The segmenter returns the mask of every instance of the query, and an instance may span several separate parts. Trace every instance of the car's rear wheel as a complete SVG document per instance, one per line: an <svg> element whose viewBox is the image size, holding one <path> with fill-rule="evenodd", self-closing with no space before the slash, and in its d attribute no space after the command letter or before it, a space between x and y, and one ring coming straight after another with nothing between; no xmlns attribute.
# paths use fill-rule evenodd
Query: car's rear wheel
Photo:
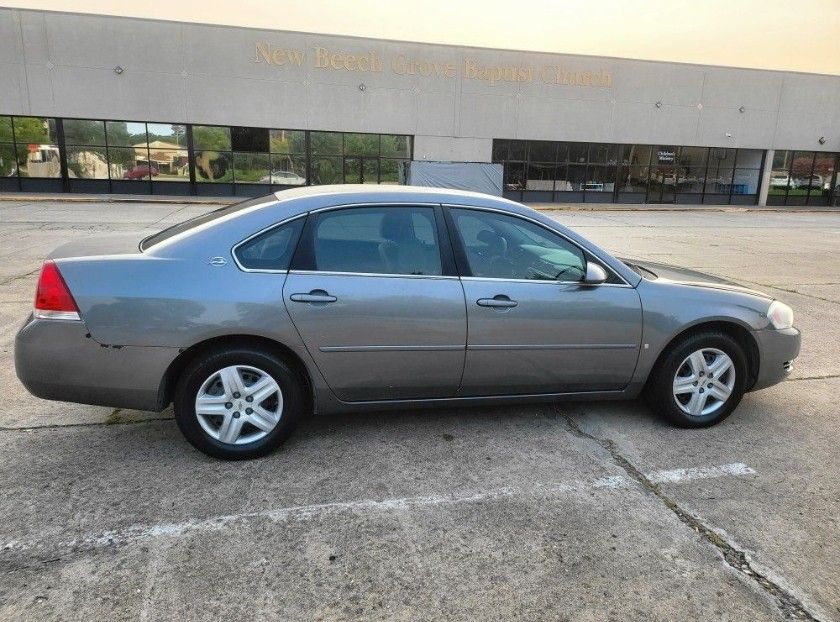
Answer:
<svg viewBox="0 0 840 622"><path fill-rule="evenodd" d="M233 348L199 357L187 366L178 383L174 403L176 421L183 434L194 447L211 456L223 459L242 459L262 456L280 446L292 433L305 405L303 380L284 360L264 351L245 348Z"/></svg>
<svg viewBox="0 0 840 622"><path fill-rule="evenodd" d="M710 426L728 417L738 405L744 394L747 371L747 360L742 348L735 339L725 333L715 332L705 332L688 335L671 346L656 367L647 388L647 399L652 408L677 426L692 428Z"/></svg>

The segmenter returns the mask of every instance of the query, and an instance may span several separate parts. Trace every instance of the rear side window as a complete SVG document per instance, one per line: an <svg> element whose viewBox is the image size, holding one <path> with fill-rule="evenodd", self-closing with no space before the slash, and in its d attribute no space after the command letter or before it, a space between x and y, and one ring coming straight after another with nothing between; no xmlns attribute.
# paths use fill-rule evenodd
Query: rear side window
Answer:
<svg viewBox="0 0 840 622"><path fill-rule="evenodd" d="M441 257L434 211L431 207L404 207L349 208L330 211L318 215L312 234L312 257L315 269L321 271L385 274L422 275L442 275Z"/></svg>
<svg viewBox="0 0 840 622"><path fill-rule="evenodd" d="M189 230L204 224L231 214L251 207L257 205L268 202L275 198L272 194L271 195L254 198L238 203L220 208L185 221L165 229L142 240L140 244L140 250L144 251L164 241Z"/></svg>
<svg viewBox="0 0 840 622"><path fill-rule="evenodd" d="M235 249L234 253L239 263L244 269L261 270L284 271L288 269L306 217L299 217L294 220L275 227L241 244Z"/></svg>

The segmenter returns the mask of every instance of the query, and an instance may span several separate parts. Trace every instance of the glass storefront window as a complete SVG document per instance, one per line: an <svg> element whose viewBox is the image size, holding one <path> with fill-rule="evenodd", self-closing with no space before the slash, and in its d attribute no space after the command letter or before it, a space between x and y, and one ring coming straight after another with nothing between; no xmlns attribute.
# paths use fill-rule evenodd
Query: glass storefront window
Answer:
<svg viewBox="0 0 840 622"><path fill-rule="evenodd" d="M344 134L344 155L379 156L379 146L380 138L378 134Z"/></svg>
<svg viewBox="0 0 840 622"><path fill-rule="evenodd" d="M0 177L17 177L17 167L14 144L0 143Z"/></svg>
<svg viewBox="0 0 840 622"><path fill-rule="evenodd" d="M106 131L107 143L109 147L114 146L130 147L140 144L144 144L148 142L145 123L137 122L109 121L106 124Z"/></svg>
<svg viewBox="0 0 840 622"><path fill-rule="evenodd" d="M525 189L532 191L552 191L554 187L554 182L556 174L556 165L552 160L551 162L530 162L528 166L528 172Z"/></svg>
<svg viewBox="0 0 840 622"><path fill-rule="evenodd" d="M343 139L342 134L331 132L310 132L310 141L311 151L313 155L343 155Z"/></svg>
<svg viewBox="0 0 840 622"><path fill-rule="evenodd" d="M604 144L595 144L590 146L589 155L589 162L592 164L616 164L618 157L618 145Z"/></svg>
<svg viewBox="0 0 840 622"><path fill-rule="evenodd" d="M231 151L231 136L229 127L215 126L193 126L193 143L195 151Z"/></svg>
<svg viewBox="0 0 840 622"><path fill-rule="evenodd" d="M400 167L409 160L403 159L382 159L380 162L380 184L389 184L394 185L400 183Z"/></svg>
<svg viewBox="0 0 840 622"><path fill-rule="evenodd" d="M258 183L267 184L271 183L270 168L270 154L264 153L265 154L233 152L234 180L237 183Z"/></svg>
<svg viewBox="0 0 840 622"><path fill-rule="evenodd" d="M239 152L262 153L267 153L269 150L269 130L264 128L242 127L231 127L231 144L233 151Z"/></svg>
<svg viewBox="0 0 840 622"><path fill-rule="evenodd" d="M157 141L150 142L148 158L152 169L155 181L160 181L164 182L177 181L182 182L189 181L189 164L188 153L186 149L174 149L160 148ZM157 171L156 175L153 171Z"/></svg>
<svg viewBox="0 0 840 622"><path fill-rule="evenodd" d="M312 178L311 182L314 184L338 184L343 183L343 162L341 157L320 157L312 159Z"/></svg>
<svg viewBox="0 0 840 622"><path fill-rule="evenodd" d="M13 122L16 150L16 158L20 176L35 178L57 178L61 176L60 155L57 139L55 119L39 117L14 117Z"/></svg>
<svg viewBox="0 0 840 622"><path fill-rule="evenodd" d="M232 153L209 150L196 151L194 164L195 168L195 176L196 182L203 183L231 183L234 179L232 157Z"/></svg>
<svg viewBox="0 0 840 622"><path fill-rule="evenodd" d="M385 157L402 158L410 158L411 154L410 143L409 137L404 135L388 135L386 134L381 136L381 156Z"/></svg>
<svg viewBox="0 0 840 622"><path fill-rule="evenodd" d="M0 116L0 142L13 142L12 123L11 117L7 116Z"/></svg>
<svg viewBox="0 0 840 622"><path fill-rule="evenodd" d="M149 165L149 159L148 150L144 147L145 143L141 143L139 147L109 147L108 151L109 161L109 171L111 180L147 180L157 175L158 171Z"/></svg>
<svg viewBox="0 0 840 622"><path fill-rule="evenodd" d="M83 179L102 179L107 180L109 177L107 154L105 147L85 146L67 146L66 153L68 172L69 177Z"/></svg>
<svg viewBox="0 0 840 622"><path fill-rule="evenodd" d="M65 141L66 145L88 145L103 146L106 144L105 139L105 126L103 121L91 120L74 120L68 119L63 122Z"/></svg>
<svg viewBox="0 0 840 622"><path fill-rule="evenodd" d="M301 186L306 184L306 159L304 155L282 154L271 154L271 183L275 185L294 186Z"/></svg>
<svg viewBox="0 0 840 622"><path fill-rule="evenodd" d="M155 123L147 123L147 130L148 140L151 149L157 143L157 148L164 149L186 149L187 145L186 130L186 126L181 124Z"/></svg>
<svg viewBox="0 0 840 622"><path fill-rule="evenodd" d="M588 155L588 144L584 143L567 143L567 161L570 163L586 163Z"/></svg>
<svg viewBox="0 0 840 622"><path fill-rule="evenodd" d="M270 138L269 140L271 153L301 154L305 153L306 148L305 137L305 132L301 131L280 129L272 129L270 132Z"/></svg>
<svg viewBox="0 0 840 622"><path fill-rule="evenodd" d="M558 144L554 142L542 141L535 141L530 143L529 150L529 160L533 162L539 162L552 163L556 162L557 148Z"/></svg>

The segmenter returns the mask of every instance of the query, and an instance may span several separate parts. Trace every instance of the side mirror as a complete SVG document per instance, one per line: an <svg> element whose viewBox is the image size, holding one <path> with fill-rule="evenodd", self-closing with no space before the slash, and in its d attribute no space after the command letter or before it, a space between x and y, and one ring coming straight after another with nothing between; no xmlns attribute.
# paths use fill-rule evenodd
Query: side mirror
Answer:
<svg viewBox="0 0 840 622"><path fill-rule="evenodd" d="M599 264L592 262L586 262L586 272L582 283L588 285L598 285L602 284L607 280L608 276L605 270Z"/></svg>

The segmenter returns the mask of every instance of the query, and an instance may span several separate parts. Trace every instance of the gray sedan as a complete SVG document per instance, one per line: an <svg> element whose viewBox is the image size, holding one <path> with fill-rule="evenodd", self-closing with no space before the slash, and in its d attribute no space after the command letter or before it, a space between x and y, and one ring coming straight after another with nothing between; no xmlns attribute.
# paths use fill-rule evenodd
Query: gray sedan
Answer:
<svg viewBox="0 0 840 622"><path fill-rule="evenodd" d="M43 264L33 312L16 337L15 358L18 376L31 393L42 398L158 411L173 402L177 422L190 444L220 459L259 456L281 445L305 414L389 408L565 399L628 399L644 394L655 411L682 427L707 426L726 418L746 393L781 382L790 371L801 344L790 307L766 295L707 275L663 265L621 260L542 214L514 202L475 193L408 187L321 186L288 190L216 210L146 238L120 236L62 246Z"/></svg>

